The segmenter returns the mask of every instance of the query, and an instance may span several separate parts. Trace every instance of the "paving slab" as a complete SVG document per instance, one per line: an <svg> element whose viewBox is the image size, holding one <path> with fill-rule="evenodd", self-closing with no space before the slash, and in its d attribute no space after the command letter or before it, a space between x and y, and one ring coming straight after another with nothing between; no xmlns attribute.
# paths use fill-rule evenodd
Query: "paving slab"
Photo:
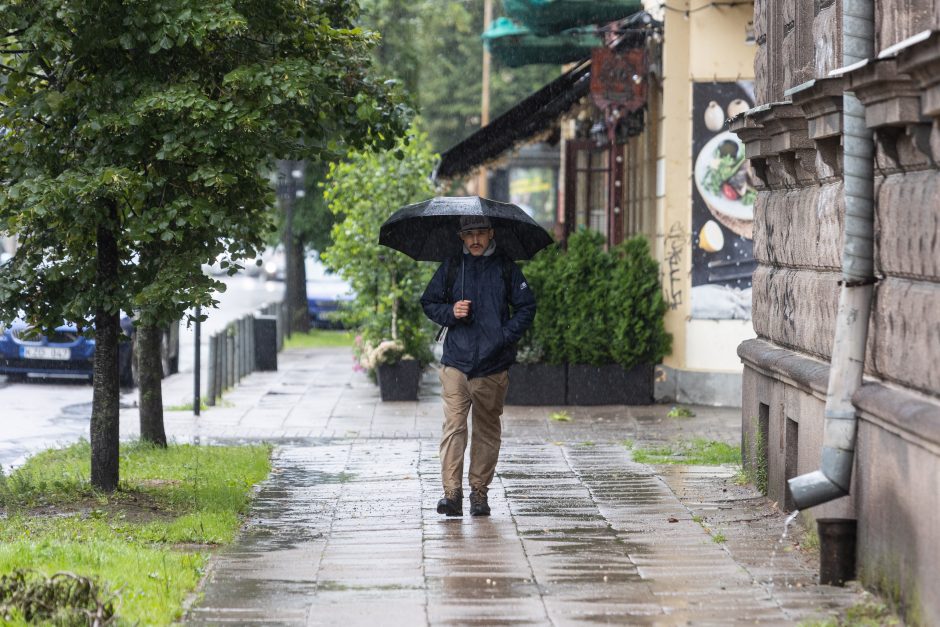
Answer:
<svg viewBox="0 0 940 627"><path fill-rule="evenodd" d="M214 557L201 592L184 617L187 624L370 625L729 625L738 624L789 625L835 613L862 600L859 586L819 586L815 556L794 545L799 529L782 538L785 514L751 487L737 483L735 467L651 466L635 462L625 441L647 446L696 437L740 443L740 410L701 407L693 418L667 418L668 407L508 407L504 415L503 447L496 477L490 491L492 517L441 517L435 509L441 491L437 436L443 419L436 372L426 373L417 403L381 403L376 386L350 368L351 354L343 348L283 352L278 372L251 374L217 406L195 420L183 412L170 412L167 428L179 440L198 438L202 442L260 439L276 442L272 475L261 485L246 526L234 544ZM551 420L552 413L567 410L570 422Z"/></svg>

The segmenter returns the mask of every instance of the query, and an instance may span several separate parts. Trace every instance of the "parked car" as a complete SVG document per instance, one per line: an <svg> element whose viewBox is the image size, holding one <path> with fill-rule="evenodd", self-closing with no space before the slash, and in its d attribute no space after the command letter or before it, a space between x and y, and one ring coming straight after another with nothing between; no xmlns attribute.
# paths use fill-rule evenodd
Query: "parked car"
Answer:
<svg viewBox="0 0 940 627"><path fill-rule="evenodd" d="M305 263L307 302L311 325L318 328L342 328L342 323L337 318L336 313L343 303L350 301L355 297L349 282L337 275L330 272L318 257L316 253L311 253L306 256Z"/></svg>
<svg viewBox="0 0 940 627"><path fill-rule="evenodd" d="M262 254L261 276L267 280L285 281L286 276L286 264L287 266L286 254L283 245L279 244L275 247L268 247Z"/></svg>
<svg viewBox="0 0 940 627"><path fill-rule="evenodd" d="M93 378L95 339L81 335L75 326L66 324L56 328L53 334L49 336L39 334L23 321L18 320L9 326L0 325L0 372L10 380L24 380L28 376L47 378L55 377L70 378ZM125 315L120 322L127 339L119 343L119 372L120 382L123 387L134 387L137 382L137 366L134 358L133 321ZM170 325L164 332L161 344L161 358L164 376L177 372L179 361L179 338L178 325Z"/></svg>

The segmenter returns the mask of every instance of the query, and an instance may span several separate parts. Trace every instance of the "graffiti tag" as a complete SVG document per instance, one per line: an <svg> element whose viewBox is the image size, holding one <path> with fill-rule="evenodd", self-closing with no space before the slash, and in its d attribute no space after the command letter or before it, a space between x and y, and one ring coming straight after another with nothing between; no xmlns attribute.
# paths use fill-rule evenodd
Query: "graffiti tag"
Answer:
<svg viewBox="0 0 940 627"><path fill-rule="evenodd" d="M683 295L681 287L682 257L687 239L680 222L675 222L666 236L664 244L666 261L666 265L668 269L668 276L663 283L666 302L671 309L676 310L683 302Z"/></svg>

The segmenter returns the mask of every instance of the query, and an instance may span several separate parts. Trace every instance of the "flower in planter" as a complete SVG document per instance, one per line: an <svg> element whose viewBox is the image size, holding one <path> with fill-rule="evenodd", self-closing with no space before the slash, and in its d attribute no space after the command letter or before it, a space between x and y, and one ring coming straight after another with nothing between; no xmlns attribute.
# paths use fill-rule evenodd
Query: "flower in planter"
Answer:
<svg viewBox="0 0 940 627"><path fill-rule="evenodd" d="M367 343L363 344L363 349L360 358L360 365L367 370L372 371L380 365L387 364L393 364L403 360L414 359L414 357L405 353L404 344L399 340L383 340L377 346L372 347Z"/></svg>
<svg viewBox="0 0 940 627"><path fill-rule="evenodd" d="M345 321L358 335L354 351L357 364L374 382L378 365L392 364L409 357L421 365L433 362L432 341L436 330L425 317L419 300L434 268L378 244L381 225L388 217L388 207L405 205L434 195L436 189L427 176L437 160L426 134L415 125L394 151L368 150L349 153L343 162L331 165L323 196L337 220L331 231L333 241L323 253L326 263L352 284L356 297L344 310Z"/></svg>
<svg viewBox="0 0 940 627"><path fill-rule="evenodd" d="M531 333L527 333L520 342L518 346L516 359L517 363L524 364L533 364L543 362L545 352L542 346L535 340L531 340Z"/></svg>

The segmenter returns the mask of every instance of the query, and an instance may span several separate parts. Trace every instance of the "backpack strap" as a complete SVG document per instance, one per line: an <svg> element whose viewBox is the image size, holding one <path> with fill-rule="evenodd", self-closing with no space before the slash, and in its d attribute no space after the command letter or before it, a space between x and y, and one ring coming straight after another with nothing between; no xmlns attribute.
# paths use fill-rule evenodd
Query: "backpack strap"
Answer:
<svg viewBox="0 0 940 627"><path fill-rule="evenodd" d="M501 273L504 285L504 293L507 304L511 305L511 298L513 286L512 279L513 262L506 254L501 254L500 265Z"/></svg>
<svg viewBox="0 0 940 627"><path fill-rule="evenodd" d="M445 278L443 297L445 301L449 299L453 293L453 289L456 283L457 276L462 262L462 255L458 254L448 260Z"/></svg>

